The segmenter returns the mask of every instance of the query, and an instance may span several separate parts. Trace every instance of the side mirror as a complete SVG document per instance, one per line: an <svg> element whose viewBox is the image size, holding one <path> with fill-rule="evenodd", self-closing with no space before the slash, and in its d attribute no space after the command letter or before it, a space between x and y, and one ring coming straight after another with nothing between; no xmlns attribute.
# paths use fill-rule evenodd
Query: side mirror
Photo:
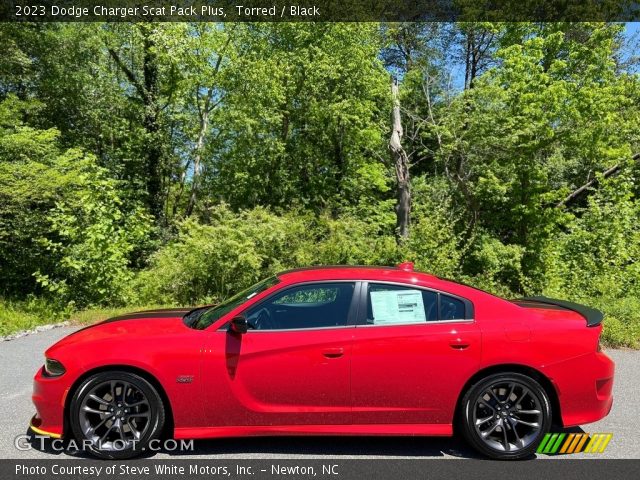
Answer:
<svg viewBox="0 0 640 480"><path fill-rule="evenodd" d="M247 319L243 316L236 316L231 320L230 327L230 331L234 333L241 334L247 333L248 329L248 323Z"/></svg>

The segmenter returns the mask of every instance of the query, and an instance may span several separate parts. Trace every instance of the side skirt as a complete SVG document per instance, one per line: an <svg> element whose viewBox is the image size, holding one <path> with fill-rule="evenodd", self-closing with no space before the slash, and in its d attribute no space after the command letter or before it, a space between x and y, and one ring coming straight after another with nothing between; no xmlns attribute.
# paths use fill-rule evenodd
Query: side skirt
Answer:
<svg viewBox="0 0 640 480"><path fill-rule="evenodd" d="M369 425L289 425L267 426L236 426L189 428L174 428L174 439L198 439L232 437L265 436L288 436L341 435L364 436L453 436L453 429L451 424L373 424Z"/></svg>

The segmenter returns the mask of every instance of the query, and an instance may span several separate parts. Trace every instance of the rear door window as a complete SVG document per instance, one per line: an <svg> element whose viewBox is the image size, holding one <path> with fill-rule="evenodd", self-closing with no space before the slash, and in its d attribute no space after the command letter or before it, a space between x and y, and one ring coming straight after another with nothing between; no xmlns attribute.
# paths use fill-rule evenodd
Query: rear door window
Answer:
<svg viewBox="0 0 640 480"><path fill-rule="evenodd" d="M452 320L463 320L467 317L466 306L463 300L449 295L425 289L407 286L387 284L369 283L367 290L367 306L366 323L370 325L418 324L432 322Z"/></svg>

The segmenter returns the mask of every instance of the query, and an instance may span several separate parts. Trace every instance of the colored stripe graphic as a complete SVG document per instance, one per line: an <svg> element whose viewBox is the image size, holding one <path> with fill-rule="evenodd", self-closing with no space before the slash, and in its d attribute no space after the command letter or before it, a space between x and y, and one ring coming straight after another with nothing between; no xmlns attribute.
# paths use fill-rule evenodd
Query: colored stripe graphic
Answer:
<svg viewBox="0 0 640 480"><path fill-rule="evenodd" d="M610 441L612 437L612 434L610 433L608 434L604 434L606 435L605 439L602 444L598 453L603 453L606 447Z"/></svg>
<svg viewBox="0 0 640 480"><path fill-rule="evenodd" d="M551 436L551 434L549 433L547 433L539 445L536 451L538 453L543 453L545 447Z"/></svg>
<svg viewBox="0 0 640 480"><path fill-rule="evenodd" d="M582 448L586 441L589 437L589 434L587 433L585 434L584 434L576 447L573 453L578 453L582 451Z"/></svg>
<svg viewBox="0 0 640 480"><path fill-rule="evenodd" d="M567 450L572 442L574 437L575 437L575 434L572 433L571 435L570 433L567 439L564 443L559 453L562 454L568 453L567 452Z"/></svg>
<svg viewBox="0 0 640 480"><path fill-rule="evenodd" d="M576 434L574 439L566 452L570 454L574 452L578 444L582 438L584 434Z"/></svg>
<svg viewBox="0 0 640 480"><path fill-rule="evenodd" d="M604 434L599 434L595 435L590 443L584 451L587 453L603 453L606 446L612 438L612 434L602 433Z"/></svg>
<svg viewBox="0 0 640 480"><path fill-rule="evenodd" d="M555 442L556 438L557 438L558 434L549 434L551 435L542 453L550 453L551 449L551 448Z"/></svg>
<svg viewBox="0 0 640 480"><path fill-rule="evenodd" d="M589 441L583 451L583 453L590 453L590 451L595 442L599 435L595 434L589 439Z"/></svg>
<svg viewBox="0 0 640 480"><path fill-rule="evenodd" d="M569 454L582 452L591 454L598 453L603 453L612 437L612 433L597 433L592 436L588 433L573 433L569 434L561 433L547 433L542 440L535 452L552 455L557 453L562 454Z"/></svg>
<svg viewBox="0 0 640 480"><path fill-rule="evenodd" d="M559 434L557 439L555 443L552 448L551 447L550 453L555 454L560 446L562 442L562 441L566 435L567 434L562 433L560 434Z"/></svg>

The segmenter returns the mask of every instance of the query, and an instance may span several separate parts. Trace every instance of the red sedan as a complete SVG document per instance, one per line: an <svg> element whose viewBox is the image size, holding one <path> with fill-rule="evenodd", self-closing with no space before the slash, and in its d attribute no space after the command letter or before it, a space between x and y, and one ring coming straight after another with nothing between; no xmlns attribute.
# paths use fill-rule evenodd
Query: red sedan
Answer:
<svg viewBox="0 0 640 480"><path fill-rule="evenodd" d="M407 262L396 267L326 267L291 270L262 281L215 307L149 311L113 318L71 334L47 350L45 366L35 375L33 398L37 411L30 426L37 433L80 440L96 456L115 459L134 456L163 434L179 439L264 435L404 435L451 436L455 426L473 447L492 458L515 459L530 456L553 423L565 427L593 422L606 416L612 407L613 362L599 349L602 313L577 304L541 297L510 301L464 285L413 270L413 265Z"/></svg>

